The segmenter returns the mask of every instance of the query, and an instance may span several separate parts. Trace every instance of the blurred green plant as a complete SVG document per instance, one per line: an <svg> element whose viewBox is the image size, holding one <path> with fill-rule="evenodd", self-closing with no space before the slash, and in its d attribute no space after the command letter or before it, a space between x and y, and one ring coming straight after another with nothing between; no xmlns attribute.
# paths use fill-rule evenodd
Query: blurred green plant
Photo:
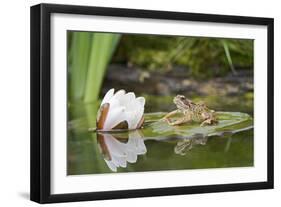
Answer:
<svg viewBox="0 0 281 207"><path fill-rule="evenodd" d="M68 92L69 100L74 101L80 101L82 100L86 103L93 102L97 100L99 95L100 89L102 82L107 66L111 59L114 51L118 43L120 38L120 34L104 33L76 32L68 32L68 79L69 83L68 88Z"/></svg>
<svg viewBox="0 0 281 207"><path fill-rule="evenodd" d="M145 70L154 71L154 70L165 72L171 70L175 65L182 66L188 69L188 74L193 77L200 78L219 76L225 75L230 69L235 75L236 73L235 68L251 68L253 65L253 40L239 39L206 38L204 37L180 37L164 36L142 35L124 35L121 40L121 43L114 58L114 62L126 62L130 65L134 65Z"/></svg>

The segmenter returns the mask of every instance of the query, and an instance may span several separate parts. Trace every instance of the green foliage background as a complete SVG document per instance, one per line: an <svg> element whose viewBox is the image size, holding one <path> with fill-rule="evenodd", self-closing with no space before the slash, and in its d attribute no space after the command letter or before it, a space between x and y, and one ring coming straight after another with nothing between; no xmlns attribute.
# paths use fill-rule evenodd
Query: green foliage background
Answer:
<svg viewBox="0 0 281 207"><path fill-rule="evenodd" d="M93 102L98 100L99 95L104 76L109 64L116 63L124 64L124 67L130 66L132 69L136 67L148 72L153 71L164 73L168 72L179 66L185 68L187 77L199 79L211 78L224 75L230 72L237 74L236 69L245 70L252 70L253 66L253 40L231 39L196 37L163 36L159 35L120 34L91 32L68 31L68 60L68 98L70 102L81 101L88 103Z"/></svg>
<svg viewBox="0 0 281 207"><path fill-rule="evenodd" d="M165 36L143 35L123 35L116 55L113 60L115 62L127 62L132 65L138 66L144 70L154 71L156 70L167 71L172 70L174 65L184 66L189 69L190 76L197 78L204 78L224 75L233 68L247 69L251 69L253 65L253 40L212 38L196 37L179 37Z"/></svg>

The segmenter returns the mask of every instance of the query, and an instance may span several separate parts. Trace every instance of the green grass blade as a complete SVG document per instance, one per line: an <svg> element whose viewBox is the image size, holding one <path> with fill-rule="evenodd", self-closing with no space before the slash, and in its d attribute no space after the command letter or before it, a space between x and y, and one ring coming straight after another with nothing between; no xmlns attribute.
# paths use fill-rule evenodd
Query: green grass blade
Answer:
<svg viewBox="0 0 281 207"><path fill-rule="evenodd" d="M234 74L236 75L237 73L233 64L232 59L231 57L229 48L227 42L224 40L221 41L224 49L227 60L230 67L233 73Z"/></svg>
<svg viewBox="0 0 281 207"><path fill-rule="evenodd" d="M82 99L84 92L87 73L88 67L88 61L91 42L91 37L90 33L86 32L74 32L73 35L72 44L69 53L70 58L72 62L69 61L69 71L71 75L70 77L69 75L69 92L70 100L74 101Z"/></svg>
<svg viewBox="0 0 281 207"><path fill-rule="evenodd" d="M84 102L89 103L97 100L99 95L100 90L104 75L107 68L107 66L111 58L119 40L120 36L120 35L116 34L104 33L94 33L92 42L91 46L91 50L88 68L88 71L86 84L84 98Z"/></svg>

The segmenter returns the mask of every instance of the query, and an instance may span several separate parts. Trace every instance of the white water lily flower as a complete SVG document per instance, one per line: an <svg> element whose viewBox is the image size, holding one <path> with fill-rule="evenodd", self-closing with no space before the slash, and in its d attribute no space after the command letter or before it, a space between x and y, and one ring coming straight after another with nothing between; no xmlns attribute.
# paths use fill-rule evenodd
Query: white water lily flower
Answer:
<svg viewBox="0 0 281 207"><path fill-rule="evenodd" d="M98 136L98 142L105 161L108 166L112 171L116 172L118 167L121 167L126 168L127 166L127 162L132 163L136 163L138 155L142 155L146 153L147 152L146 147L142 138L141 134L137 131L133 131L129 133L128 142L126 143L121 142L117 139L111 134L105 133L103 134L99 133Z"/></svg>
<svg viewBox="0 0 281 207"><path fill-rule="evenodd" d="M119 90L114 95L114 89L110 89L105 95L101 103L99 111L97 118L97 129L101 131L107 131L111 130L115 128L124 128L124 124L126 129L136 129L141 127L143 123L144 119L143 117L145 101L144 97L136 97L133 92L126 93L125 90Z"/></svg>

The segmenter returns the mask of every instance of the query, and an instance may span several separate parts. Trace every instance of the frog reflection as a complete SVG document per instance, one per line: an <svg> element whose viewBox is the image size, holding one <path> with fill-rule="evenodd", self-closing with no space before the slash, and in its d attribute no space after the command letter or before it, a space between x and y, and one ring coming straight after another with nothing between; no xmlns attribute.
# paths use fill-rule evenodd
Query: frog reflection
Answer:
<svg viewBox="0 0 281 207"><path fill-rule="evenodd" d="M182 140L178 142L174 149L174 152L177 154L182 155L186 155L186 153L190 151L194 146L199 145L206 145L208 138L207 136L204 136L200 134L196 134L196 135L190 138L187 138Z"/></svg>
<svg viewBox="0 0 281 207"><path fill-rule="evenodd" d="M97 139L98 141L98 145L102 154L107 165L110 169L112 171L117 172L118 167L126 168L127 166L127 162L132 163L136 163L137 161L137 156L145 154L147 151L141 132L140 132L136 130L128 133L126 137L124 137L124 133L122 139L128 141L125 143L120 141L121 139L117 137L117 134L102 133L98 133Z"/></svg>

